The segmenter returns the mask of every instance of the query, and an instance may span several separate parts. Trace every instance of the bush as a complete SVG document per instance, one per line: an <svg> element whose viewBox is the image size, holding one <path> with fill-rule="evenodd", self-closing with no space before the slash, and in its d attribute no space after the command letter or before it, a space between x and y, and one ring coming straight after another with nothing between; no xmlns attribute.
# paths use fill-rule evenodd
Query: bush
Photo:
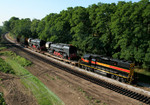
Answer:
<svg viewBox="0 0 150 105"><path fill-rule="evenodd" d="M25 67L31 65L31 62L24 58L19 56L16 56L14 60L18 62L21 66Z"/></svg>
<svg viewBox="0 0 150 105"><path fill-rule="evenodd" d="M5 101L3 97L3 93L0 93L0 105L6 105Z"/></svg>
<svg viewBox="0 0 150 105"><path fill-rule="evenodd" d="M6 63L1 57L0 59L0 71L7 73L14 74L14 72L11 66Z"/></svg>
<svg viewBox="0 0 150 105"><path fill-rule="evenodd" d="M3 55L8 56L10 57L22 66L24 67L28 66L32 64L32 62L22 57L17 55L14 53L10 51L5 51L7 52L3 52Z"/></svg>

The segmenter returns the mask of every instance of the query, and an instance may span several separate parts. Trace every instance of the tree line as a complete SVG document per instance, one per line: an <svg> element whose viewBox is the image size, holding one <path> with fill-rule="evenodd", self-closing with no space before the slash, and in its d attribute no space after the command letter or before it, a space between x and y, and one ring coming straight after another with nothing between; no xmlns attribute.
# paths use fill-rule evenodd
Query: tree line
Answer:
<svg viewBox="0 0 150 105"><path fill-rule="evenodd" d="M140 67L150 70L150 4L149 0L140 0L142 1L131 3L133 2L129 2L121 1L116 4L114 3L109 4L103 3L93 4L86 8L80 6L74 7L68 7L67 10L63 10L59 13L51 13L40 20L36 19L31 20L30 18L20 19L16 17L12 17L9 21L5 21L3 26L5 30L9 31L12 34L16 36L39 38L46 41L50 41L58 43L66 43L71 44L77 47L81 54L88 53L99 54L115 58L127 60L132 61Z"/></svg>
<svg viewBox="0 0 150 105"><path fill-rule="evenodd" d="M0 36L3 32L2 31L2 26L0 26Z"/></svg>

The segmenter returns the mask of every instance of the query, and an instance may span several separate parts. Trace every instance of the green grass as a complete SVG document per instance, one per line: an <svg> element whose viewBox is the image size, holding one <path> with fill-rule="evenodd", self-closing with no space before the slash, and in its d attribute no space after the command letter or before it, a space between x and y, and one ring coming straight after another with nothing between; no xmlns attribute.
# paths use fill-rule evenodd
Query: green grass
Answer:
<svg viewBox="0 0 150 105"><path fill-rule="evenodd" d="M6 47L0 47L0 51L8 48Z"/></svg>
<svg viewBox="0 0 150 105"><path fill-rule="evenodd" d="M9 57L18 63L22 66L24 67L28 66L32 64L32 62L22 57L17 55L14 53L10 51L4 51L3 53L2 51L0 55L3 55Z"/></svg>
<svg viewBox="0 0 150 105"><path fill-rule="evenodd" d="M21 78L21 81L25 86L27 88L32 92L36 99L39 105L60 105L64 104L59 98L44 85L38 78L33 75L27 70L24 67L28 66L32 64L33 63L29 61L22 57L21 57L10 51L2 51L4 52L0 52L0 55L2 55L6 57L6 59L4 60L0 58L0 70L7 73L7 72L9 73L13 73L14 75L14 73Z"/></svg>
<svg viewBox="0 0 150 105"><path fill-rule="evenodd" d="M39 79L30 73L30 72L25 69L19 64L15 61L9 58L8 59L7 57L6 62L11 65L14 70L16 74L16 75L20 76L22 82L30 91L31 89L31 91L37 100L40 105L60 105L64 104L59 98L44 85Z"/></svg>
<svg viewBox="0 0 150 105"><path fill-rule="evenodd" d="M1 57L0 59L0 71L6 73L14 74L14 72L11 66L5 62ZM6 49L6 47L0 47L0 51ZM0 55L3 55L3 52L0 52Z"/></svg>
<svg viewBox="0 0 150 105"><path fill-rule="evenodd" d="M3 93L0 92L0 105L6 105L5 101L3 97Z"/></svg>
<svg viewBox="0 0 150 105"><path fill-rule="evenodd" d="M6 73L14 74L14 71L10 65L5 62L1 57L0 59L0 71Z"/></svg>
<svg viewBox="0 0 150 105"><path fill-rule="evenodd" d="M145 75L150 76L150 72L149 72L144 69L140 69L136 68L135 71L135 72Z"/></svg>

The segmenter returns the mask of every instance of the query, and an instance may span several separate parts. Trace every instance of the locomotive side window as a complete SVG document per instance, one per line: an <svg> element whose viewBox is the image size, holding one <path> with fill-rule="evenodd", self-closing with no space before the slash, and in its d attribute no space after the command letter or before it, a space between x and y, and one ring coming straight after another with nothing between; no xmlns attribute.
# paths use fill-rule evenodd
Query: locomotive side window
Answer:
<svg viewBox="0 0 150 105"><path fill-rule="evenodd" d="M95 62L97 60L95 58L91 58L93 59L91 60Z"/></svg>
<svg viewBox="0 0 150 105"><path fill-rule="evenodd" d="M108 62L106 60L102 59L101 61L102 63L106 63L107 65Z"/></svg>
<svg viewBox="0 0 150 105"><path fill-rule="evenodd" d="M114 62L113 65L116 66L117 66L117 62Z"/></svg>

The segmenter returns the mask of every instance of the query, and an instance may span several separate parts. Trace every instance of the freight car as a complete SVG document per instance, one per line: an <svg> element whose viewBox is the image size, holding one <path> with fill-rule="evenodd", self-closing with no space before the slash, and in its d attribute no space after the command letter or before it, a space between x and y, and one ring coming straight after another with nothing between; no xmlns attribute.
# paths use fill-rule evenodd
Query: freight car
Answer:
<svg viewBox="0 0 150 105"><path fill-rule="evenodd" d="M29 38L28 41L29 46L41 51L43 50L44 52L46 49L45 45L46 43L46 42L42 40L38 39L35 39Z"/></svg>
<svg viewBox="0 0 150 105"><path fill-rule="evenodd" d="M105 57L101 55L89 54L85 54L79 61L79 67L84 68L82 69L90 70L90 71L106 75L107 76L122 82L129 82L129 84L132 80L133 81L134 70L133 67L134 69L134 64L130 62L114 59L107 57Z"/></svg>
<svg viewBox="0 0 150 105"><path fill-rule="evenodd" d="M58 43L55 44L51 42L47 42L46 45L46 47L49 53L57 56L62 58L72 60L77 58L77 48L73 46L68 44Z"/></svg>

